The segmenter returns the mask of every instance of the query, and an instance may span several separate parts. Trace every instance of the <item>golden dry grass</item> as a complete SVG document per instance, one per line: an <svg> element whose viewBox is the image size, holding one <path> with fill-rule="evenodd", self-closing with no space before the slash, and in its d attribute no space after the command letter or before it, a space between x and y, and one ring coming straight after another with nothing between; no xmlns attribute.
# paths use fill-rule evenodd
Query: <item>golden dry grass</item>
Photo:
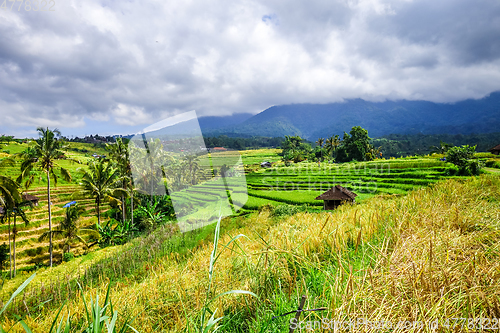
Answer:
<svg viewBox="0 0 500 333"><path fill-rule="evenodd" d="M320 315L339 321L359 318L374 321L396 322L400 319L427 322L437 320L443 325L449 317L500 318L500 264L499 260L500 220L500 180L498 176L486 175L465 182L449 180L432 187L411 192L405 196L390 198L373 198L359 205L342 207L335 212L316 214L300 213L279 221L269 217L269 212L265 210L247 221L247 227L229 232L220 238L219 250L237 234L243 234L249 237L239 239L223 252L215 268L213 295L233 289L249 290L259 295L260 300L247 296L230 296L219 298L212 308L217 307L219 312L240 310L251 313L259 309L272 309L276 298L274 286L278 283L286 298L296 299L302 293L309 295L308 307L325 306L330 309ZM137 316L133 326L140 332L179 332L186 327L187 320L194 321L202 309L208 284L208 268L212 244L206 244L194 249L186 261L173 254L165 257L145 269L146 277L138 283L133 279L121 281L112 287L111 294L115 308ZM46 332L53 318L52 311L38 317L26 319L35 332ZM326 281L319 290L313 291L304 278L307 270L315 270L322 273ZM78 297L67 305L75 321L83 320L83 303ZM356 265L349 253L356 253L368 253L370 264ZM255 332L262 318L246 316L250 332ZM104 296L107 281L102 281L101 286L90 291ZM359 331L381 331L366 325L355 329ZM422 331L424 328L397 328L393 331ZM304 319L318 318L316 313L309 313ZM371 241L376 235L380 241ZM336 265L336 270L328 268Z"/></svg>

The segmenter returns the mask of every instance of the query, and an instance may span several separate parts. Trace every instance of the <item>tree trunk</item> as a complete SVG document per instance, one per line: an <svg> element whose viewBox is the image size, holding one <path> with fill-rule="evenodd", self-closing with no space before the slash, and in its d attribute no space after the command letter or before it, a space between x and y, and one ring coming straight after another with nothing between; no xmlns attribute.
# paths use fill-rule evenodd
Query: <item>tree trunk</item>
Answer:
<svg viewBox="0 0 500 333"><path fill-rule="evenodd" d="M131 192L131 222L132 226L134 224L133 209L134 209L133 206L133 189Z"/></svg>
<svg viewBox="0 0 500 333"><path fill-rule="evenodd" d="M14 215L14 219L13 234L13 273L14 278L16 275L16 236L17 232L16 223L16 217L17 211Z"/></svg>
<svg viewBox="0 0 500 333"><path fill-rule="evenodd" d="M122 221L124 222L126 218L125 211L125 201L124 201L125 199L123 195L121 196L122 202Z"/></svg>
<svg viewBox="0 0 500 333"><path fill-rule="evenodd" d="M10 219L10 215L9 214L8 219L9 241L9 254L10 272L10 277L12 280L12 254L11 237ZM7 213L7 210L6 211Z"/></svg>
<svg viewBox="0 0 500 333"><path fill-rule="evenodd" d="M49 169L47 169L47 179L48 183L47 184L48 202L48 206L49 226L49 243L50 263L50 267L52 267L53 263L53 253L52 234L51 211L51 205L50 186L50 176Z"/></svg>
<svg viewBox="0 0 500 333"><path fill-rule="evenodd" d="M97 205L96 206L97 212L98 222L99 227L100 225L100 201L99 196L96 201Z"/></svg>

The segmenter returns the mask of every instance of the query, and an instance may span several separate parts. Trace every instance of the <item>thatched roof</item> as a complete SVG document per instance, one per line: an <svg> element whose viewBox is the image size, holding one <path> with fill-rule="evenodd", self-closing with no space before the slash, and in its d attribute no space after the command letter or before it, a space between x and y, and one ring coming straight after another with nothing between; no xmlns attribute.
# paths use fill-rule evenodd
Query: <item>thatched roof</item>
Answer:
<svg viewBox="0 0 500 333"><path fill-rule="evenodd" d="M319 196L314 199L318 200L354 200L357 195L357 194L354 193L339 185L335 185L337 186L333 187Z"/></svg>
<svg viewBox="0 0 500 333"><path fill-rule="evenodd" d="M496 146L488 150L488 151L492 152L493 151L500 151L500 144Z"/></svg>
<svg viewBox="0 0 500 333"><path fill-rule="evenodd" d="M36 202L40 200L39 198L33 195L27 194L23 194L22 197L23 200L26 201Z"/></svg>

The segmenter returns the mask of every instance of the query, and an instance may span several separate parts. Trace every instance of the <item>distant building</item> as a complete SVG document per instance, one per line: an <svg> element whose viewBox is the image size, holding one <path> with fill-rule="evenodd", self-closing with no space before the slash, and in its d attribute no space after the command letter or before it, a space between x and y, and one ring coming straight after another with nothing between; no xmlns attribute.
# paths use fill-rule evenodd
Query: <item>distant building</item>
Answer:
<svg viewBox="0 0 500 333"><path fill-rule="evenodd" d="M260 166L264 168L268 168L272 167L272 163L268 161L265 161L261 163Z"/></svg>
<svg viewBox="0 0 500 333"><path fill-rule="evenodd" d="M339 185L336 185L330 189L314 199L317 200L324 200L324 210L331 210L335 209L340 205L347 202L350 203L355 203L355 197L358 195L350 191Z"/></svg>
<svg viewBox="0 0 500 333"><path fill-rule="evenodd" d="M498 155L500 154L500 144L488 150L490 152L493 154Z"/></svg>
<svg viewBox="0 0 500 333"><path fill-rule="evenodd" d="M210 150L214 151L227 151L227 149L223 147L215 147Z"/></svg>

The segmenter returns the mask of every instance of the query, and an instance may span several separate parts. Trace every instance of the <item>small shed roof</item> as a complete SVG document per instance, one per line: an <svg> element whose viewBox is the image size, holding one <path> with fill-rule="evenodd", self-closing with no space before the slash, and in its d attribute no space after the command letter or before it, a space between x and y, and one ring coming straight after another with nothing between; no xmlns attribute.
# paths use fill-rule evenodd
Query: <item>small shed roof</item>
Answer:
<svg viewBox="0 0 500 333"><path fill-rule="evenodd" d="M488 150L488 151L492 152L490 151L500 151L500 144Z"/></svg>
<svg viewBox="0 0 500 333"><path fill-rule="evenodd" d="M336 185L330 189L314 199L319 200L350 200L348 199L354 200L357 195L357 194L354 193L339 185Z"/></svg>
<svg viewBox="0 0 500 333"><path fill-rule="evenodd" d="M23 194L22 197L23 200L28 201L34 202L35 201L39 201L39 198L33 195L27 194Z"/></svg>

